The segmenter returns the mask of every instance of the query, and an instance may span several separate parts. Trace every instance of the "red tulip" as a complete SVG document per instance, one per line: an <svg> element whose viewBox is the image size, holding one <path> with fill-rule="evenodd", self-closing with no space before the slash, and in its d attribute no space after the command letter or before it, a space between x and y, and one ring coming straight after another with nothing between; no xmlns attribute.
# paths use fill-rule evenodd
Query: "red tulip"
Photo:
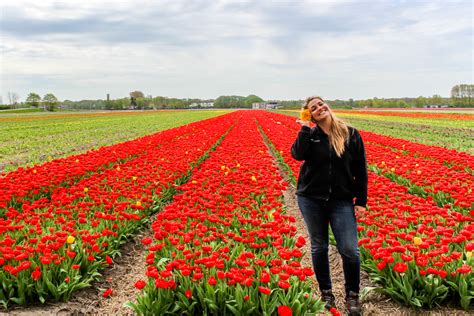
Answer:
<svg viewBox="0 0 474 316"><path fill-rule="evenodd" d="M136 288L140 290L142 289L146 286L146 282L142 280L139 280L134 284L135 288Z"/></svg>
<svg viewBox="0 0 474 316"><path fill-rule="evenodd" d="M278 306L277 311L279 316L291 316L293 315L292 310L289 306L284 305L282 306Z"/></svg>
<svg viewBox="0 0 474 316"><path fill-rule="evenodd" d="M102 296L105 298L106 298L112 295L113 291L111 288L109 288L105 290Z"/></svg>
<svg viewBox="0 0 474 316"><path fill-rule="evenodd" d="M260 286L259 287L259 292L263 294L268 295L271 293L271 289L266 287Z"/></svg>
<svg viewBox="0 0 474 316"><path fill-rule="evenodd" d="M36 267L34 271L31 274L32 278L36 281L40 278L42 274L39 267Z"/></svg>
<svg viewBox="0 0 474 316"><path fill-rule="evenodd" d="M185 296L189 299L191 299L192 295L192 291L190 290L186 290L185 292Z"/></svg>

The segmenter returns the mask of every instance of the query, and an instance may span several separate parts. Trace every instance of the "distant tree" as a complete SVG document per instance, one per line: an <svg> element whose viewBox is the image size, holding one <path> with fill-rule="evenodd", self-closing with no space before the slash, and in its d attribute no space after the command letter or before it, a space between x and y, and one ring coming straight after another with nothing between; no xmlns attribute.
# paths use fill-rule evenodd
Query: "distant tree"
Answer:
<svg viewBox="0 0 474 316"><path fill-rule="evenodd" d="M58 99L51 93L47 93L43 98L43 104L45 109L49 111L54 111L54 110L58 104Z"/></svg>
<svg viewBox="0 0 474 316"><path fill-rule="evenodd" d="M406 102L402 100L398 100L396 103L396 107L403 108L407 108L409 107L407 103Z"/></svg>
<svg viewBox="0 0 474 316"><path fill-rule="evenodd" d="M474 85L472 84L462 84L454 86L451 90L451 97L452 103L456 106L466 107L470 107L474 106Z"/></svg>
<svg viewBox="0 0 474 316"><path fill-rule="evenodd" d="M16 107L15 106L17 103L19 99L19 95L17 93L13 92L8 92L8 96L9 102L12 107Z"/></svg>
<svg viewBox="0 0 474 316"><path fill-rule="evenodd" d="M253 103L258 103L263 102L265 101L261 98L255 95L249 95L245 98L244 103L245 107L250 108L251 108Z"/></svg>
<svg viewBox="0 0 474 316"><path fill-rule="evenodd" d="M291 108L300 109L302 106L304 102L303 100L280 100L279 103L283 108Z"/></svg>
<svg viewBox="0 0 474 316"><path fill-rule="evenodd" d="M219 96L214 102L214 107L221 108L233 108L244 107L245 105L245 100L246 98L242 96Z"/></svg>
<svg viewBox="0 0 474 316"><path fill-rule="evenodd" d="M114 101L109 99L105 101L104 109L105 108L107 110L111 110L113 109Z"/></svg>
<svg viewBox="0 0 474 316"><path fill-rule="evenodd" d="M39 105L41 101L41 97L36 93L33 92L29 94L26 100L26 103L29 105L37 108Z"/></svg>
<svg viewBox="0 0 474 316"><path fill-rule="evenodd" d="M443 101L443 98L439 95L433 95L430 99L431 104L436 105L441 105Z"/></svg>
<svg viewBox="0 0 474 316"><path fill-rule="evenodd" d="M135 104L138 109L144 109L146 104L145 99L143 98L136 98L135 100Z"/></svg>
<svg viewBox="0 0 474 316"><path fill-rule="evenodd" d="M114 100L111 102L113 102L112 109L117 110L123 110L128 108L130 104L128 98L124 98L120 99Z"/></svg>
<svg viewBox="0 0 474 316"><path fill-rule="evenodd" d="M142 107L144 103L140 100L138 99L143 99L145 96L143 92L136 90L138 91L133 91L129 93L130 97L130 107L133 109L142 108Z"/></svg>
<svg viewBox="0 0 474 316"><path fill-rule="evenodd" d="M144 98L145 96L143 92L139 91L134 91L130 92L130 97L132 97L136 99L140 98Z"/></svg>
<svg viewBox="0 0 474 316"><path fill-rule="evenodd" d="M415 108L416 107L425 107L423 106L427 105L427 101L425 97L421 96L417 97L414 101Z"/></svg>

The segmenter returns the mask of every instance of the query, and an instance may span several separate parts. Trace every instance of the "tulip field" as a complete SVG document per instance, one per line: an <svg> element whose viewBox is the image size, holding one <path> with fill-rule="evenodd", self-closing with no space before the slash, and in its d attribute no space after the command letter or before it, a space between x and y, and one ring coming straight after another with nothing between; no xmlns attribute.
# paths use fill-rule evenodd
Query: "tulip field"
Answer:
<svg viewBox="0 0 474 316"><path fill-rule="evenodd" d="M35 113L27 115L21 114L0 114L0 172L4 171L8 172L16 170L20 166L41 164L59 158L82 153L90 149L125 141L184 124L204 119L227 112L226 110L197 111L177 111L119 112L94 112L90 113L78 112L69 112Z"/></svg>
<svg viewBox="0 0 474 316"><path fill-rule="evenodd" d="M301 163L291 158L290 149L300 128L291 112L274 112L259 110L221 111L204 111L186 115L184 111L168 114L162 121L141 115L129 115L127 126L136 126L138 138L112 138L77 155L71 155L62 141L61 156L37 164L23 153L19 165L0 173L0 304L5 311L21 306L68 300L101 279L103 270L113 265L124 244L145 229L147 234L140 242L146 247L144 273L132 280L137 293L125 303L131 313L143 315L312 315L325 312L316 290L313 269L302 262L303 249L307 242L294 224L298 219L288 214L282 192L295 185ZM364 141L369 169L369 193L367 210L357 215L362 266L375 285L371 290L383 294L402 305L427 309L454 304L458 310L472 311L474 301L473 253L474 249L474 158L471 138L452 142L445 146L442 138L421 139L422 133L405 129L398 138L394 129L374 128L392 116L361 113L352 120L350 111L339 115L358 128ZM466 114L444 117L407 113L393 118L392 124L401 118L429 128L439 128L429 120L448 120L448 127L471 136L474 115ZM15 119L0 118L8 123L11 132L27 135ZM107 300L121 289L108 288L100 293L102 300ZM108 133L126 133L123 121ZM44 118L32 118L32 123L48 128ZM6 145L3 150L12 160L16 151ZM34 153L41 147L40 139L35 139ZM90 142L94 133L78 137ZM54 152L54 144L47 144L48 152ZM139 125L141 116L147 123ZM22 148L18 139L13 143Z"/></svg>

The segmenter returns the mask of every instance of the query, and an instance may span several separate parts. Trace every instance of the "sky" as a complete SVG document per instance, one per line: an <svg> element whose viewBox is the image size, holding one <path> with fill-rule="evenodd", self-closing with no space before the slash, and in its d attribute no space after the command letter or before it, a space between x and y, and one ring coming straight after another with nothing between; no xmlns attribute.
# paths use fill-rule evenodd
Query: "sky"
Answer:
<svg viewBox="0 0 474 316"><path fill-rule="evenodd" d="M447 98L453 85L473 82L473 1L399 0L346 1L330 0L304 1L221 1L217 0L169 1L96 1L80 0L56 1L1 1L0 8L0 94L6 104L8 91L18 93L22 102L31 91L40 94L52 93L62 100L105 99L108 92L113 99L127 97L130 91L139 90L147 95L186 98L212 99L222 95L244 95L255 94L267 100L303 99L311 95L319 95L327 99L352 99L430 96L438 94Z"/></svg>

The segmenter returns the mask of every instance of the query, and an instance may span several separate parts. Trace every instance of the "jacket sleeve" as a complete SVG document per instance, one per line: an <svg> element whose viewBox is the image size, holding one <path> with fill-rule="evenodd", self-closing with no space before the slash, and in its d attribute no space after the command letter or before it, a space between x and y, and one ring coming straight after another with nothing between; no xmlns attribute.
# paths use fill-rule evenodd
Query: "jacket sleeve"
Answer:
<svg viewBox="0 0 474 316"><path fill-rule="evenodd" d="M355 178L356 188L355 196L356 198L355 205L366 207L367 202L368 188L368 176L366 154L364 144L362 138L357 130L354 130L355 145L354 148L354 157L355 157L353 174Z"/></svg>
<svg viewBox="0 0 474 316"><path fill-rule="evenodd" d="M299 161L305 160L309 157L310 153L310 142L311 128L307 126L302 126L302 127L298 134L297 138L293 144L291 148L291 154L293 158Z"/></svg>

